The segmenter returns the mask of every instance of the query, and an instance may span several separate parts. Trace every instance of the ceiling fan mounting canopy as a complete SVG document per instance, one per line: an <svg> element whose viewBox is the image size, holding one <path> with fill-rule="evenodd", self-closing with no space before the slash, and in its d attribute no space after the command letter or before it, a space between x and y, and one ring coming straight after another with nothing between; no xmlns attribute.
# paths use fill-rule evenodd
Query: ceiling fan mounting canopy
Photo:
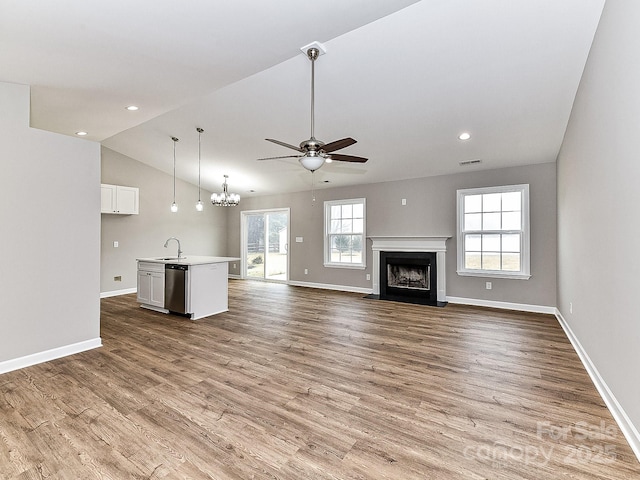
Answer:
<svg viewBox="0 0 640 480"><path fill-rule="evenodd" d="M320 54L320 50L314 46L306 50L307 56L311 62L311 130L310 138L301 142L298 147L275 139L265 139L268 141L297 151L301 154L257 159L260 160L267 160L285 158L298 158L303 167L313 172L321 167L325 162L334 160L339 161L362 163L367 162L367 158L341 154L337 154L331 153L356 143L355 139L348 137L328 143L317 140L314 135L314 125L315 69L315 62Z"/></svg>
<svg viewBox="0 0 640 480"><path fill-rule="evenodd" d="M320 53L318 48L312 47L307 50L307 54L308 58L312 61L314 61L318 58L319 54Z"/></svg>

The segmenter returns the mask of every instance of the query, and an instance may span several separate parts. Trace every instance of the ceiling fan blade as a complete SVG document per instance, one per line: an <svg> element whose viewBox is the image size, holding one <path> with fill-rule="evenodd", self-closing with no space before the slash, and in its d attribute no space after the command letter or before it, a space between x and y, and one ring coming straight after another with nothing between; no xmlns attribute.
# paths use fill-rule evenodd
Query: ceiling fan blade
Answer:
<svg viewBox="0 0 640 480"><path fill-rule="evenodd" d="M263 158L259 158L257 159L258 161L269 160L281 159L288 158L299 158L303 156L304 155L291 155L287 156L279 156Z"/></svg>
<svg viewBox="0 0 640 480"><path fill-rule="evenodd" d="M325 144L321 149L328 153L335 151L340 149L345 148L358 142L352 138L348 137L342 139Z"/></svg>
<svg viewBox="0 0 640 480"><path fill-rule="evenodd" d="M302 152L304 151L303 149L297 146L294 146L278 140L272 139L268 139L268 138L264 140L286 147L287 148L288 148Z"/></svg>
<svg viewBox="0 0 640 480"><path fill-rule="evenodd" d="M349 162L364 163L368 161L368 159L363 157L354 156L341 154L331 154L330 157L332 160Z"/></svg>

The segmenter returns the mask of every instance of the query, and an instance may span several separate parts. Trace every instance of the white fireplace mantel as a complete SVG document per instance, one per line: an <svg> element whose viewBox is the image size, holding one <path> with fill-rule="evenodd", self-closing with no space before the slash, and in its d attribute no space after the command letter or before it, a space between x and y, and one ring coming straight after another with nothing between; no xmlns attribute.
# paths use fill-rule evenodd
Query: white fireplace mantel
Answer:
<svg viewBox="0 0 640 480"><path fill-rule="evenodd" d="M437 301L442 302L446 302L446 241L452 236L369 236L372 241L373 259L372 273L373 277L373 294L380 295L380 286L379 282L380 274L380 251L388 252L392 251L399 252L436 252L437 280Z"/></svg>

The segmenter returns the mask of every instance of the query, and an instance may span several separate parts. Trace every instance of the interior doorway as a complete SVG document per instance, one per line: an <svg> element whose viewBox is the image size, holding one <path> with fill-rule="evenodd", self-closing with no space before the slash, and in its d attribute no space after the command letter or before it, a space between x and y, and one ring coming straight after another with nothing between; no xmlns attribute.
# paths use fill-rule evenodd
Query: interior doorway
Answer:
<svg viewBox="0 0 640 480"><path fill-rule="evenodd" d="M243 278L257 279L287 282L289 278L289 259L288 255L289 239L289 208L284 209L243 211L241 224L242 234L242 252Z"/></svg>

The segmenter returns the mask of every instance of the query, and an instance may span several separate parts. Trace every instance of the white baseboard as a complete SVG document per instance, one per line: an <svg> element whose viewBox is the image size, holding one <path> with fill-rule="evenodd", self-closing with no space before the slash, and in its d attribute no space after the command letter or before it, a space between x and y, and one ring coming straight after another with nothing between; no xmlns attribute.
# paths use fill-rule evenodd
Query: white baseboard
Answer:
<svg viewBox="0 0 640 480"><path fill-rule="evenodd" d="M587 353L574 333L558 309L556 309L555 315L586 370L599 393L618 425L637 458L640 462L640 433L628 416L611 391Z"/></svg>
<svg viewBox="0 0 640 480"><path fill-rule="evenodd" d="M556 307L523 304L503 302L457 297L451 297L447 296L446 300L451 303L498 308L512 310L549 314L553 315L556 311ZM346 285L340 285L319 283L295 281L289 281L283 283L294 286L323 289L359 293L367 295L373 293L372 288L348 286ZM241 276L229 275L229 278L242 279Z"/></svg>
<svg viewBox="0 0 640 480"><path fill-rule="evenodd" d="M134 293L138 293L136 288L127 288L129 289L124 289L120 290L105 292L100 293L100 298L105 298L122 295Z"/></svg>
<svg viewBox="0 0 640 480"><path fill-rule="evenodd" d="M294 281L289 281L288 284L294 286L322 289L342 291L349 292L367 294L372 294L372 289L363 287L357 287L342 285L327 284L319 283L306 282Z"/></svg>
<svg viewBox="0 0 640 480"><path fill-rule="evenodd" d="M554 315L557 310L555 307L536 305L524 304L477 299L448 296L446 298L448 302L455 304L459 304L495 308L528 312L548 314Z"/></svg>
<svg viewBox="0 0 640 480"><path fill-rule="evenodd" d="M6 373L12 371L64 357L92 349L97 348L102 346L101 337L65 346L52 349L5 361L0 363L0 374Z"/></svg>
<svg viewBox="0 0 640 480"><path fill-rule="evenodd" d="M228 278L233 279L241 279L243 278L239 275L235 274L228 274Z"/></svg>

